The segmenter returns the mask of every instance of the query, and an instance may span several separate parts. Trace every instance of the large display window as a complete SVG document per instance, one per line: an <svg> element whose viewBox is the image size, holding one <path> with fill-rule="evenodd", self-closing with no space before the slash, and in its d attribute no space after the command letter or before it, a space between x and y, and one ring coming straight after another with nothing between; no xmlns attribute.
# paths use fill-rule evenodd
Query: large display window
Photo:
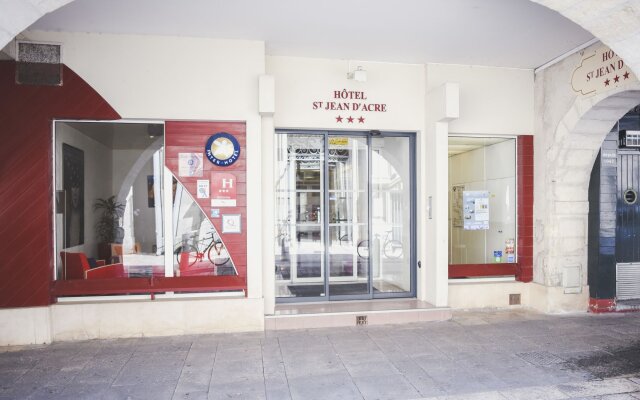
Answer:
<svg viewBox="0 0 640 400"><path fill-rule="evenodd" d="M208 139L216 135L228 137L240 148L239 138L244 142L244 124L195 123L191 122L144 123L56 121L54 133L55 268L54 273L60 295L162 293L185 292L234 291L246 289L246 238L241 227L245 223L246 207L243 160L230 169L227 165L217 165L207 158L207 150L217 149L219 160L226 161L226 143L208 143ZM231 157L240 162L239 155L232 152Z"/></svg>
<svg viewBox="0 0 640 400"><path fill-rule="evenodd" d="M518 262L517 191L516 138L451 136L449 142L449 264L514 264Z"/></svg>

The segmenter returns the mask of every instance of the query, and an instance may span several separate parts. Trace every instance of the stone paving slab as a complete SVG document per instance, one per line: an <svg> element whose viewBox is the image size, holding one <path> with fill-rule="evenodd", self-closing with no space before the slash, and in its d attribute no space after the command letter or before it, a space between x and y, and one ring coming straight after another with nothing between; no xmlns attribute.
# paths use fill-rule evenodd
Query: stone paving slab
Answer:
<svg viewBox="0 0 640 400"><path fill-rule="evenodd" d="M381 326L144 338L57 343L47 346L0 348L0 399L115 399L271 399L280 400L335 399L384 400L421 399L474 400L600 399L613 400L640 399L640 313L608 315L575 314L558 316L540 314L524 310L485 312L457 312L451 321Z"/></svg>

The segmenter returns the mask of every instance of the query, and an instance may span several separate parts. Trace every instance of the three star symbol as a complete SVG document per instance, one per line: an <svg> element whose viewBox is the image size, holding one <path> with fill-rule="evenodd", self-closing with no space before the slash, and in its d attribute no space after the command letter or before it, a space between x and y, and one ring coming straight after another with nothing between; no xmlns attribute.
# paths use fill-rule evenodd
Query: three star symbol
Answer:
<svg viewBox="0 0 640 400"><path fill-rule="evenodd" d="M350 123L354 123L355 118L351 116L347 116L349 117L346 117L346 122ZM336 122L341 123L342 123L344 118L340 115L336 117L335 116ZM357 118L358 123L363 123L365 122L365 118L362 116L361 116Z"/></svg>
<svg viewBox="0 0 640 400"><path fill-rule="evenodd" d="M613 83L619 83L621 77L625 78L624 79L624 80L629 79L630 75L631 74L627 71L625 71L625 73L621 75L623 76L616 75L613 79ZM609 86L611 82L611 80L610 79L606 79L604 82L604 86Z"/></svg>

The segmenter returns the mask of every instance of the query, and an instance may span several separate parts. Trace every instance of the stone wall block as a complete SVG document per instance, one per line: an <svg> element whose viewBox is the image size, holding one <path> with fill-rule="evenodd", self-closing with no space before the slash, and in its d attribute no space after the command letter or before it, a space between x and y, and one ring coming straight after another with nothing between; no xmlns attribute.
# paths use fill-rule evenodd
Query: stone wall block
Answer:
<svg viewBox="0 0 640 400"><path fill-rule="evenodd" d="M573 130L573 135L596 135L601 138L600 143L601 143L605 136L608 134L615 123L621 116L616 113L612 113L611 119L587 119L583 118L576 124ZM628 111L631 107L625 109ZM576 139L580 139L577 136Z"/></svg>
<svg viewBox="0 0 640 400"><path fill-rule="evenodd" d="M633 48L633 46L637 46L640 41L640 34L636 34L634 35L630 35L629 37L621 39L613 44L615 48L619 48L624 49ZM640 52L636 51L636 52L625 54L624 60L629 66L640 65ZM639 73L634 70L636 73L636 77Z"/></svg>
<svg viewBox="0 0 640 400"><path fill-rule="evenodd" d="M563 13L569 9L581 3L581 1L577 0L533 0L537 3L546 6L555 10L561 13ZM625 0L618 0L623 1Z"/></svg>
<svg viewBox="0 0 640 400"><path fill-rule="evenodd" d="M558 238L556 243L549 253L551 257L557 256L559 257L574 256L581 257L584 252L587 251L587 247L584 242L584 237L578 237L576 236L572 237L568 237L564 236Z"/></svg>
<svg viewBox="0 0 640 400"><path fill-rule="evenodd" d="M589 135L583 135L580 139L575 141L572 145L573 148L578 149L587 149L593 152L593 158L589 164L592 166L596 156L598 152L598 150L602 143L602 139L601 135L597 134L593 134Z"/></svg>
<svg viewBox="0 0 640 400"><path fill-rule="evenodd" d="M630 101L624 98L616 98L613 105L605 100L598 104L598 106L588 112L585 117L591 120L596 120L609 121L613 120L616 121L623 116L620 113L620 108L623 107L630 109L632 108L635 101Z"/></svg>
<svg viewBox="0 0 640 400"><path fill-rule="evenodd" d="M586 191L583 185L575 185L567 184L563 182L554 182L552 190L552 200L571 201L582 201L586 198L584 194Z"/></svg>
<svg viewBox="0 0 640 400"><path fill-rule="evenodd" d="M611 95L611 96L600 101L595 108L587 113L598 112L595 110L606 109L611 110L611 113L608 118L616 121L626 113L626 111L622 112L623 109L627 111L636 105L637 105L640 95L636 89L628 92L620 92ZM638 84L629 86L629 88L636 88Z"/></svg>
<svg viewBox="0 0 640 400"><path fill-rule="evenodd" d="M598 102L599 102L600 98L596 96L590 97L580 97L574 98L574 104L569 108L575 108L579 115L583 118L591 110L595 107ZM572 130L574 126L570 126L569 129ZM564 115L562 118L564 119Z"/></svg>
<svg viewBox="0 0 640 400"><path fill-rule="evenodd" d="M587 217L589 209L589 201L557 201L554 203L555 207L555 211L557 215L566 215Z"/></svg>
<svg viewBox="0 0 640 400"><path fill-rule="evenodd" d="M574 169L582 171L592 165L597 153L592 149L568 148L570 149L563 149L560 153L560 158L558 161L557 167L570 169ZM572 178L571 181L576 182Z"/></svg>
<svg viewBox="0 0 640 400"><path fill-rule="evenodd" d="M583 2L587 4L575 9L582 9L582 16L572 12L571 16L584 23L589 25L589 30L595 34L605 36L612 43L628 37L634 33L632 27L636 27L640 18L640 6L637 1L608 1L591 0ZM600 15L593 13L593 8L599 8ZM617 21L613 25L611 21ZM605 18L601 17L606 14Z"/></svg>

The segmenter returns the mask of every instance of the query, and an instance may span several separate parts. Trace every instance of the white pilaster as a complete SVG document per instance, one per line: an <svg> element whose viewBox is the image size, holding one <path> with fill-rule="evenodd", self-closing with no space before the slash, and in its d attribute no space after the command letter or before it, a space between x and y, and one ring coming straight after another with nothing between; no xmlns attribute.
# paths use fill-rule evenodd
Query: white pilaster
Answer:
<svg viewBox="0 0 640 400"><path fill-rule="evenodd" d="M259 83L259 111L262 117L261 138L261 194L262 244L262 260L264 307L265 314L274 314L275 300L274 228L275 224L274 209L275 188L274 177L274 136L275 132L273 115L275 111L275 88L273 76L261 75Z"/></svg>
<svg viewBox="0 0 640 400"><path fill-rule="evenodd" d="M419 259L423 265L418 274L418 297L436 306L447 306L448 302L448 140L449 122L459 117L459 85L454 83L447 83L426 92L426 129L421 138L419 146L420 172L420 186L424 188L420 191L421 213L419 244L420 252Z"/></svg>

